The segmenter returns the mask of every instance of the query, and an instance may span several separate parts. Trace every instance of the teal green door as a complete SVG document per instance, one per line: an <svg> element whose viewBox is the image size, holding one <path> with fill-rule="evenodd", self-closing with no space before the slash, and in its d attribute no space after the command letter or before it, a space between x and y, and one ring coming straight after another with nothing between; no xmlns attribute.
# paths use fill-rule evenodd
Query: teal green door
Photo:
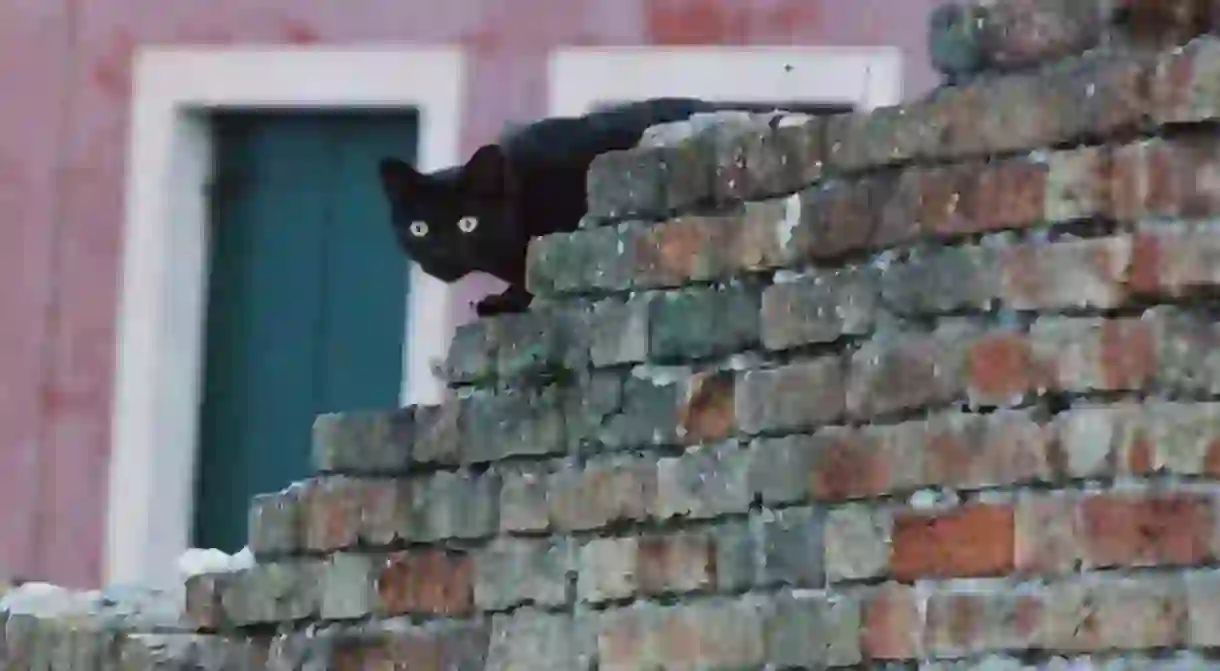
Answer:
<svg viewBox="0 0 1220 671"><path fill-rule="evenodd" d="M389 153L413 160L417 139L417 118L412 114L263 114L220 115L215 124L216 167L211 197L212 224L205 368L193 544L233 552L245 546L248 503L253 494L275 491L310 475L310 432L317 413L397 405L401 385L408 265L395 245L376 171L377 159Z"/></svg>

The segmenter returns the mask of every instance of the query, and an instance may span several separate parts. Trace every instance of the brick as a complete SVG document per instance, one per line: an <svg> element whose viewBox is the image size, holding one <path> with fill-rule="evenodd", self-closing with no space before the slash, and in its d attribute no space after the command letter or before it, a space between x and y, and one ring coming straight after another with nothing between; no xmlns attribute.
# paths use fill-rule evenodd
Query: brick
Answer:
<svg viewBox="0 0 1220 671"><path fill-rule="evenodd" d="M602 370L588 372L561 385L563 422L568 450L572 453L591 453L603 448L603 432L606 424L623 411L624 376L618 371Z"/></svg>
<svg viewBox="0 0 1220 671"><path fill-rule="evenodd" d="M355 546L358 542L365 494L363 481L343 476L326 476L312 480L306 485L302 495L305 549L315 551L326 551Z"/></svg>
<svg viewBox="0 0 1220 671"><path fill-rule="evenodd" d="M1131 267L1133 247L1131 238L1126 236L1051 243L1022 245L1006 250L1000 259L1004 302L1015 310L1052 310L1085 308L1106 309L1118 307L1127 300L1127 280Z"/></svg>
<svg viewBox="0 0 1220 671"><path fill-rule="evenodd" d="M324 620L360 619L371 614L377 603L378 558L367 554L337 553L328 558L322 570L320 616Z"/></svg>
<svg viewBox="0 0 1220 671"><path fill-rule="evenodd" d="M781 668L822 668L861 664L860 641L860 603L855 599L793 591L781 593L772 598L765 611L764 630L766 658L771 664Z"/></svg>
<svg viewBox="0 0 1220 671"><path fill-rule="evenodd" d="M364 483L358 536L361 544L367 547L382 547L413 540L417 526L417 521L413 515L413 495L415 491L410 480L385 479L381 480L371 480Z"/></svg>
<svg viewBox="0 0 1220 671"><path fill-rule="evenodd" d="M591 290L621 290L629 287L631 271L635 263L633 246L628 243L640 228L637 224L618 224L567 233L557 233L533 239L528 247L526 269L526 286L535 295L547 297L587 292Z"/></svg>
<svg viewBox="0 0 1220 671"><path fill-rule="evenodd" d="M751 370L741 375L736 388L736 416L742 431L751 435L790 432L809 429L841 419L845 415L844 363L837 357L826 357L771 369Z"/></svg>
<svg viewBox="0 0 1220 671"><path fill-rule="evenodd" d="M1191 41L1185 48L1160 54L1156 74L1153 80L1154 118L1160 124L1196 123L1220 118L1220 89L1216 88L1215 82L1220 80L1220 41L1209 35Z"/></svg>
<svg viewBox="0 0 1220 671"><path fill-rule="evenodd" d="M895 187L885 202L879 229L874 238L875 246L882 247L910 243L921 236L930 234L940 237L956 237L978 233L982 230L977 222L975 200L981 175L993 168L993 164L977 161L965 161L941 166L908 168L899 174Z"/></svg>
<svg viewBox="0 0 1220 671"><path fill-rule="evenodd" d="M814 500L825 502L841 502L884 495L901 486L903 473L911 464L910 458L919 456L917 452L903 449L903 443L893 429L880 428L861 431L847 428L833 427L819 431L800 448L813 451L812 466L806 473L806 485Z"/></svg>
<svg viewBox="0 0 1220 671"><path fill-rule="evenodd" d="M928 654L938 657L964 657L986 653L1029 649L1038 640L1043 617L1042 595L1037 590L1021 589L1013 591L1006 586L996 584L993 592L948 590L930 595L927 602L925 639Z"/></svg>
<svg viewBox="0 0 1220 671"><path fill-rule="evenodd" d="M1125 417L1120 415L1116 420L1120 434L1116 450L1120 471L1137 475L1149 475L1157 473L1216 477L1220 470L1220 407L1212 403L1165 403L1141 404L1138 414L1133 408L1128 410Z"/></svg>
<svg viewBox="0 0 1220 671"><path fill-rule="evenodd" d="M889 548L893 527L892 513L887 509L864 505L854 504L832 509L827 514L825 525L825 564L826 580L831 583L870 579L884 576L888 570L889 558Z"/></svg>
<svg viewBox="0 0 1220 671"><path fill-rule="evenodd" d="M849 416L863 419L891 414L930 405L944 404L960 397L965 390L967 372L961 345L967 334L957 332L950 326L932 333L883 333L856 350L851 356L846 399Z"/></svg>
<svg viewBox="0 0 1220 671"><path fill-rule="evenodd" d="M923 478L920 484L958 489L971 489L1046 481L1052 479L1051 458L1054 445L1052 432L1037 422L1029 413L1021 411L1001 411L986 415L951 413L934 416L923 423L923 437L917 438L922 444L915 448L923 452ZM917 426L911 426L911 431L918 431Z"/></svg>
<svg viewBox="0 0 1220 671"><path fill-rule="evenodd" d="M599 442L612 449L675 444L680 442L678 434L679 409L685 399L689 374L681 372L672 373L665 371L652 375L638 368L624 383L622 389L622 403L618 412L601 420L597 436Z"/></svg>
<svg viewBox="0 0 1220 671"><path fill-rule="evenodd" d="M637 288L670 288L693 282L704 282L726 278L732 274L730 264L732 227L737 223L727 218L687 215L653 225L636 238L634 260L636 265L631 284Z"/></svg>
<svg viewBox="0 0 1220 671"><path fill-rule="evenodd" d="M976 4L943 3L933 8L928 17L928 51L933 68L944 76L948 84L958 83L983 70L989 62L983 44L986 9Z"/></svg>
<svg viewBox="0 0 1220 671"><path fill-rule="evenodd" d="M376 612L382 616L415 615L462 617L474 611L474 562L468 555L440 550L413 550L387 555L376 571Z"/></svg>
<svg viewBox="0 0 1220 671"><path fill-rule="evenodd" d="M494 616L486 664L487 671L515 671L521 669L538 669L542 671L588 671L594 668L594 658L598 645L593 627L585 623L581 617L568 614L550 614L527 608L508 614Z"/></svg>
<svg viewBox="0 0 1220 671"><path fill-rule="evenodd" d="M969 382L967 394L972 404L984 406L1013 406L1021 404L1027 395L1043 386L1042 381L1045 374L1035 356L1034 347L1025 333L1013 330L999 330L984 334L968 346L966 353Z"/></svg>
<svg viewBox="0 0 1220 671"><path fill-rule="evenodd" d="M892 180L887 177L869 177L858 180L840 180L823 182L800 192L799 207L799 224L792 228L784 248L785 253L797 260L832 260L869 247L880 216L880 206Z"/></svg>
<svg viewBox="0 0 1220 671"><path fill-rule="evenodd" d="M535 307L528 312L502 315L494 320L490 336L493 340L494 372L502 380L527 379L586 368L589 355L588 309L582 304L567 304L562 306Z"/></svg>
<svg viewBox="0 0 1220 671"><path fill-rule="evenodd" d="M1128 471L1133 460L1143 462L1151 461L1146 450L1151 448L1143 440L1138 405L1124 404L1116 407L1078 406L1056 417L1054 423L1055 438L1060 460L1058 467L1068 477L1074 479L1111 477L1117 472Z"/></svg>
<svg viewBox="0 0 1220 671"><path fill-rule="evenodd" d="M741 134L737 139L734 155L740 159L740 168L733 172L731 183L717 180L724 188L717 190L723 197L740 200L758 200L765 197L790 193L819 180L823 173L824 151L824 118L802 114L779 114L775 115L758 115L764 119L771 117L766 128Z"/></svg>
<svg viewBox="0 0 1220 671"><path fill-rule="evenodd" d="M1215 515L1213 498L1204 495L1184 493L1162 494L1127 494L1111 493L1086 497L1080 504L1079 510L1083 560L1088 567L1147 566L1192 566L1207 562L1214 558Z"/></svg>
<svg viewBox="0 0 1220 671"><path fill-rule="evenodd" d="M911 587L892 583L888 583L868 592L862 599L860 642L862 657L869 662L916 659L922 656L921 642L923 629L922 600Z"/></svg>
<svg viewBox="0 0 1220 671"><path fill-rule="evenodd" d="M661 459L656 465L655 516L663 520L678 517L693 519L704 519L727 514L744 513L749 509L752 499L749 483L750 453L734 442L711 446L703 446L681 456Z"/></svg>
<svg viewBox="0 0 1220 671"><path fill-rule="evenodd" d="M216 630L229 625L222 598L236 578L232 573L208 573L191 576L184 581L184 613L187 620L199 628L207 630ZM0 626L4 618L0 617Z"/></svg>
<svg viewBox="0 0 1220 671"><path fill-rule="evenodd" d="M907 581L923 578L972 577L1003 576L1014 568L1014 547L1015 529L1014 508L1010 505L970 504L954 510L937 513L904 512L896 515L894 523L890 569L897 580Z"/></svg>
<svg viewBox="0 0 1220 671"><path fill-rule="evenodd" d="M596 538L588 541L579 548L577 556L577 596L581 601L595 604L631 598L639 591L639 582L636 570L639 556L639 539L632 537L622 538Z"/></svg>
<svg viewBox="0 0 1220 671"><path fill-rule="evenodd" d="M530 464L503 467L500 472L501 479L499 528L501 532L534 532L547 530L549 526L546 482L552 469L546 465Z"/></svg>
<svg viewBox="0 0 1220 671"><path fill-rule="evenodd" d="M759 319L760 293L757 288L740 284L719 288L693 288L663 294L651 304L649 323L650 356L655 362L707 358L747 349L759 343L760 335Z"/></svg>
<svg viewBox="0 0 1220 671"><path fill-rule="evenodd" d="M319 562L304 560L294 560L262 564L234 573L221 594L221 604L226 622L239 627L261 624L282 624L317 616L321 601L321 574L323 567Z"/></svg>
<svg viewBox="0 0 1220 671"><path fill-rule="evenodd" d="M269 494L256 495L252 498L248 520L248 546L251 552L260 557L294 553L300 550L304 544L303 529L303 487L291 487L283 491Z"/></svg>
<svg viewBox="0 0 1220 671"><path fill-rule="evenodd" d="M571 465L555 471L548 480L547 487L551 525L558 530L573 531L596 529L618 521L642 521L650 516L654 508L658 490L656 464L653 460L640 457L614 456L591 461L582 470Z"/></svg>
<svg viewBox="0 0 1220 671"><path fill-rule="evenodd" d="M696 532L661 535L652 535L641 537L636 541L636 557L634 570L640 594L652 596L685 593L705 589L714 589L716 585L716 545L708 534Z"/></svg>
<svg viewBox="0 0 1220 671"><path fill-rule="evenodd" d="M1220 644L1220 573L1213 569L1191 573L1185 577L1185 588L1188 616L1187 645L1195 647L1206 647L1213 648Z"/></svg>
<svg viewBox="0 0 1220 671"><path fill-rule="evenodd" d="M1019 495L1014 518L1015 541L1014 546L1014 564L1016 571L1023 574L1052 575L1077 572L1080 564L1081 550L1080 542L1081 534L1079 520L1076 513L1080 497L1074 492L1046 494L1025 492Z"/></svg>
<svg viewBox="0 0 1220 671"><path fill-rule="evenodd" d="M374 631L336 644L330 654L330 667L340 671L355 671L359 669L382 669L405 668L427 671L441 671L445 669L468 669L483 668L487 656L490 634L489 626L482 622L437 621L414 625L399 621L388 621L378 624Z"/></svg>
<svg viewBox="0 0 1220 671"><path fill-rule="evenodd" d="M712 560L715 571L715 588L722 592L736 593L751 589L760 583L758 568L761 564L761 532L759 526L760 518L756 515L748 519L724 520L718 521L713 531L715 555Z"/></svg>
<svg viewBox="0 0 1220 671"><path fill-rule="evenodd" d="M601 668L612 670L643 668L752 668L763 665L765 652L759 604L747 599L737 600L718 598L692 603L666 607L646 604L606 612L599 617L597 642Z"/></svg>
<svg viewBox="0 0 1220 671"><path fill-rule="evenodd" d="M1133 292L1150 297L1180 297L1212 291L1220 282L1220 275L1215 260L1220 254L1220 222L1160 223L1143 227L1135 234L1132 245L1131 288Z"/></svg>
<svg viewBox="0 0 1220 671"><path fill-rule="evenodd" d="M499 538L476 554L474 596L476 605L483 611L499 611L526 604L542 607L562 606L567 602L568 572L574 567L571 551L565 540Z"/></svg>
<svg viewBox="0 0 1220 671"><path fill-rule="evenodd" d="M825 532L825 512L819 509L799 507L779 510L765 510L759 514L756 528L759 535L759 580L763 585L772 586L779 585L809 588L822 587L825 583L825 552L823 540Z"/></svg>
<svg viewBox="0 0 1220 671"><path fill-rule="evenodd" d="M1118 0L1111 11L1116 28L1115 41L1125 46L1144 47L1171 47L1179 45L1196 35L1206 32L1213 24L1215 6L1208 0L1173 0L1161 1L1139 0Z"/></svg>
<svg viewBox="0 0 1220 671"><path fill-rule="evenodd" d="M937 134L936 119L928 113L928 107L917 102L904 105L879 107L866 113L846 113L825 117L829 165L838 171L849 173L908 162L931 154Z"/></svg>
<svg viewBox="0 0 1220 671"><path fill-rule="evenodd" d="M976 3L983 12L977 18L981 24L981 48L985 54L986 63L1006 69L1053 61L1088 50L1099 43L1103 35L1104 17L1097 2L1062 0L1019 0L984 4Z"/></svg>
<svg viewBox="0 0 1220 671"><path fill-rule="evenodd" d="M685 444L694 444L724 440L737 433L738 420L736 414L736 375L730 371L713 371L693 374L686 382L686 392L678 409L677 435Z"/></svg>
<svg viewBox="0 0 1220 671"><path fill-rule="evenodd" d="M440 472L415 481L412 505L412 514L415 526L414 540L426 542L447 539L475 539L493 535L498 527L499 476L492 471L477 475L465 472Z"/></svg>
<svg viewBox="0 0 1220 671"><path fill-rule="evenodd" d="M783 167L779 156L772 156L766 151L760 151L762 145L772 134L772 126L782 118L781 113L748 113L735 117L727 118L721 123L707 129L702 133L703 141L709 145L713 163L712 182L713 197L717 203L728 203L763 198L777 193L766 180L777 167Z"/></svg>
<svg viewBox="0 0 1220 671"><path fill-rule="evenodd" d="M1161 387L1183 393L1212 395L1220 390L1220 329L1211 316L1193 311L1189 312L1168 308L1155 308L1144 314L1145 321L1157 341L1155 347L1155 382Z"/></svg>
<svg viewBox="0 0 1220 671"><path fill-rule="evenodd" d="M1187 624L1186 599L1180 581L1174 578L1155 578L1086 580L1053 584L1048 591L1045 601L1038 647L1061 652L1086 652L1116 650L1144 650L1179 647Z"/></svg>
<svg viewBox="0 0 1220 671"><path fill-rule="evenodd" d="M480 319L456 327L446 355L444 371L447 382L452 385L463 384L480 384L493 379L496 373L497 337L498 318Z"/></svg>
<svg viewBox="0 0 1220 671"><path fill-rule="evenodd" d="M1001 275L996 272L999 253L996 249L980 246L934 248L929 251L913 250L907 260L882 267L880 283L882 299L886 308L898 314L915 315L985 308L1001 295Z"/></svg>
<svg viewBox="0 0 1220 671"><path fill-rule="evenodd" d="M1072 150L1050 152L1046 159L1047 169L1043 218L1048 222L1066 222L1111 215L1111 158L1109 148L1086 147Z"/></svg>
<svg viewBox="0 0 1220 671"><path fill-rule="evenodd" d="M664 214L667 210L664 175L665 171L662 148L637 148L626 150L606 152L596 157L590 165L587 175L587 185L588 215L595 218L613 220L632 216L653 217Z"/></svg>
<svg viewBox="0 0 1220 671"><path fill-rule="evenodd" d="M1135 318L1119 318L1115 319L1046 317L1036 320L1031 329L1032 355L1041 376L1046 375L1049 388L1065 391L1115 391L1140 389L1150 382L1158 370L1156 325L1150 320Z"/></svg>
<svg viewBox="0 0 1220 671"><path fill-rule="evenodd" d="M313 460L315 468L321 472L354 473L403 473L412 462L411 449L415 434L414 408L409 407L391 411L370 411L321 414L314 421L312 432Z"/></svg>
<svg viewBox="0 0 1220 671"><path fill-rule="evenodd" d="M977 173L977 179L971 186L974 190L969 199L971 210L971 233L1000 231L1014 229L1023 229L1042 221L1045 215L1049 175L1049 167L1043 162L1025 159L1014 159L990 163L982 170Z"/></svg>
<svg viewBox="0 0 1220 671"><path fill-rule="evenodd" d="M493 392L481 391L470 397L463 418L464 451L462 456L465 463L472 464L492 462L511 457L560 455L566 453L568 447L563 405L565 401L563 389L555 384L541 389L509 389Z"/></svg>
<svg viewBox="0 0 1220 671"><path fill-rule="evenodd" d="M761 301L761 341L768 349L779 350L808 345L834 342L846 336L858 336L868 333L872 329L878 305L879 285L878 273L874 269L865 267L820 272L775 284L764 290Z"/></svg>
<svg viewBox="0 0 1220 671"><path fill-rule="evenodd" d="M1220 213L1220 188L1210 176L1220 169L1216 139L1208 135L1193 135L1164 139L1154 139L1120 147L1114 152L1114 215L1125 222L1152 218L1204 218Z"/></svg>
<svg viewBox="0 0 1220 671"><path fill-rule="evenodd" d="M799 224L800 208L800 194L793 194L787 197L742 203L734 209L732 219L721 224L726 228L726 249L722 250L726 267L734 275L767 270L791 264L794 260L785 248L785 243L794 227Z"/></svg>
<svg viewBox="0 0 1220 671"><path fill-rule="evenodd" d="M653 297L649 295L638 295L627 299L613 298L597 303L594 307L591 323L591 360L594 366L603 367L631 363L639 363L647 360L649 343L649 316Z"/></svg>
<svg viewBox="0 0 1220 671"><path fill-rule="evenodd" d="M750 446L749 487L752 494L758 496L765 505L771 505L801 502L809 497L814 468L820 454L818 448L824 441L808 435L793 435L785 437L755 440Z"/></svg>
<svg viewBox="0 0 1220 671"><path fill-rule="evenodd" d="M416 406L415 411L415 439L412 456L415 461L424 464L436 464L451 465L460 463L460 448L464 438L462 434L463 415L467 407L467 401L455 398L437 406Z"/></svg>

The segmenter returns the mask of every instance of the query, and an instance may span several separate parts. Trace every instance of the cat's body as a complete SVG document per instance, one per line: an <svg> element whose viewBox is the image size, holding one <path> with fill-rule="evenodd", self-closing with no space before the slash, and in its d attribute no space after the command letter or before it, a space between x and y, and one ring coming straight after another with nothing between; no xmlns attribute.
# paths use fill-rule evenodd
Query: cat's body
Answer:
<svg viewBox="0 0 1220 671"><path fill-rule="evenodd" d="M485 299L476 307L480 315L519 311L527 307L531 299L524 286L526 248L531 238L575 229L586 212L586 174L593 159L602 153L634 147L647 127L686 119L696 113L716 111L715 104L689 98L657 98L604 109L579 117L547 118L514 130L495 143L480 148L466 164L423 175L398 159L383 159L379 167L384 189L391 205L394 231L403 251L431 275L449 284L474 271L487 272L511 285L503 294Z"/></svg>

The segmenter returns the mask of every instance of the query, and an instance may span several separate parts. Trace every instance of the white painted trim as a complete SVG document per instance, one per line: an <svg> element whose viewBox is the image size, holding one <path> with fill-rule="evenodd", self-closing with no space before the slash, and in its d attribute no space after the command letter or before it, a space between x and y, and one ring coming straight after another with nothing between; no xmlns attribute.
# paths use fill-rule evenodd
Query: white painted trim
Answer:
<svg viewBox="0 0 1220 671"><path fill-rule="evenodd" d="M128 150L126 207L117 346L106 537L106 582L138 582L164 587L178 583L174 561L188 546L192 513L206 290L207 215L204 187L211 168L211 138L206 112L217 109L268 108L334 109L380 107L418 109L421 118L419 164L425 171L447 166L458 160L465 64L461 49L444 47L415 49L144 49L136 57ZM429 360L444 356L452 331L449 287L412 268L405 344L403 402L434 402L443 391L431 372Z"/></svg>
<svg viewBox="0 0 1220 671"><path fill-rule="evenodd" d="M549 62L550 113L560 115L579 115L600 101L637 99L664 96L688 96L714 100L761 101L783 100L828 103L850 103L863 110L900 103L902 96L902 51L893 47L849 47L827 46L757 47L704 46L686 47L626 47L575 47L554 51Z"/></svg>

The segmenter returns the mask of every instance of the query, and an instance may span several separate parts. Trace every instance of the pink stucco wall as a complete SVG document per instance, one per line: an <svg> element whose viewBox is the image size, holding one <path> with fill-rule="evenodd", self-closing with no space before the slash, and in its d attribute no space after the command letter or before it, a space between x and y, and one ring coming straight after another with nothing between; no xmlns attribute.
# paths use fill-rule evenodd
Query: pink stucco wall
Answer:
<svg viewBox="0 0 1220 671"><path fill-rule="evenodd" d="M101 580L118 271L120 266L126 132L132 52L142 44L294 44L460 43L472 59L462 144L468 150L497 134L505 121L530 119L545 112L547 53L555 46L569 44L894 44L906 50L908 96L933 84L924 49L924 18L934 0L359 0L9 0L0 4L0 220L4 234L0 241L0 571L85 587Z"/></svg>

